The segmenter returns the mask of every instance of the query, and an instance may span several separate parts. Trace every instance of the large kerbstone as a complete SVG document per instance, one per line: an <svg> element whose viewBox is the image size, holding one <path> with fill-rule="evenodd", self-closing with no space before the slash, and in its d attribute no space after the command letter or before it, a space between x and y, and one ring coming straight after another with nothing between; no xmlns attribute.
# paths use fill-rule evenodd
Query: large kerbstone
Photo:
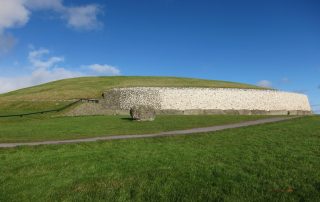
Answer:
<svg viewBox="0 0 320 202"><path fill-rule="evenodd" d="M142 121L153 121L155 119L156 115L155 109L153 107L145 105L138 105L131 107L130 112L131 117L133 120Z"/></svg>

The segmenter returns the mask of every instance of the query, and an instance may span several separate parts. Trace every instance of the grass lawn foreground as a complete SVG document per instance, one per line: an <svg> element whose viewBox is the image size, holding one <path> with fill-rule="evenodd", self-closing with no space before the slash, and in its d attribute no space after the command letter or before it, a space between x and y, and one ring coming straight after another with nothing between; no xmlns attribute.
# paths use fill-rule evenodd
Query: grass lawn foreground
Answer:
<svg viewBox="0 0 320 202"><path fill-rule="evenodd" d="M176 130L227 124L266 118L269 116L257 116L217 115L187 116L161 115L157 117L155 121L151 122L141 122L131 121L128 116L91 116L69 117L55 117L34 115L36 116L0 118L0 143L9 142L25 142L36 141L55 140L72 139L92 137L113 135L144 134Z"/></svg>
<svg viewBox="0 0 320 202"><path fill-rule="evenodd" d="M200 135L131 140L122 140L79 144L13 148L0 150L0 201L320 201L320 116L310 116L282 122L228 130Z"/></svg>

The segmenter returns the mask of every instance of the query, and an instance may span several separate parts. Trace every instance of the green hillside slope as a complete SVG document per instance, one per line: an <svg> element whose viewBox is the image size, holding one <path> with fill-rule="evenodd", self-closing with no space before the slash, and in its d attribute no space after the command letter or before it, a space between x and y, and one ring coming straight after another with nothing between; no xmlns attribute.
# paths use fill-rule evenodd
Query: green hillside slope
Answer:
<svg viewBox="0 0 320 202"><path fill-rule="evenodd" d="M167 77L131 77L119 76L117 77L85 77L61 80L48 83L32 87L14 91L0 95L0 101L7 100L12 100L16 101L21 100L44 100L48 101L57 100L67 100L81 98L97 98L101 97L101 93L106 90L111 88L118 87L150 86L155 87L208 87L231 88L251 88L256 89L261 87L252 85L232 82L211 80L207 80L187 78Z"/></svg>
<svg viewBox="0 0 320 202"><path fill-rule="evenodd" d="M52 82L40 85L22 89L3 94L0 95L0 115L6 114L31 112L39 110L56 109L71 102L72 100L82 98L101 98L101 95L105 90L117 87L134 87L138 86L140 87L144 86L157 87L200 87L223 88L235 88L258 89L263 89L257 86L246 84L224 81L208 80L188 78L166 77L148 77L136 76L132 77L126 76L119 76L115 77L86 77L67 79Z"/></svg>

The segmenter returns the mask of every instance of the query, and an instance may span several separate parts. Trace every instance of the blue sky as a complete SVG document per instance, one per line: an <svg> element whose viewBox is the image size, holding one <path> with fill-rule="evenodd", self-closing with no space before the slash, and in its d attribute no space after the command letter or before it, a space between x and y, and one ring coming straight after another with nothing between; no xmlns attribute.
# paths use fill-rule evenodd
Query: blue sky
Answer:
<svg viewBox="0 0 320 202"><path fill-rule="evenodd" d="M308 95L311 105L320 105L320 0L270 0L266 1L230 0L95 0L88 1L82 0L0 0L0 92L4 92L57 79L89 75L152 75L193 77L209 79L234 81L269 86L282 90L300 92ZM314 106L315 110L320 110L320 107Z"/></svg>

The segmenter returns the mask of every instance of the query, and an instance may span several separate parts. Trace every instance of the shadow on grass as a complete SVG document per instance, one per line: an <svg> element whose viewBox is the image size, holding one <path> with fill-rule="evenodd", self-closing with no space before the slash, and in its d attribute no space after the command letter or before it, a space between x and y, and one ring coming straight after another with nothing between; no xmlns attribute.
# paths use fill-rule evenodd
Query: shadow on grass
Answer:
<svg viewBox="0 0 320 202"><path fill-rule="evenodd" d="M132 121L134 120L130 117L124 117L126 118L121 118L121 120L128 121Z"/></svg>

